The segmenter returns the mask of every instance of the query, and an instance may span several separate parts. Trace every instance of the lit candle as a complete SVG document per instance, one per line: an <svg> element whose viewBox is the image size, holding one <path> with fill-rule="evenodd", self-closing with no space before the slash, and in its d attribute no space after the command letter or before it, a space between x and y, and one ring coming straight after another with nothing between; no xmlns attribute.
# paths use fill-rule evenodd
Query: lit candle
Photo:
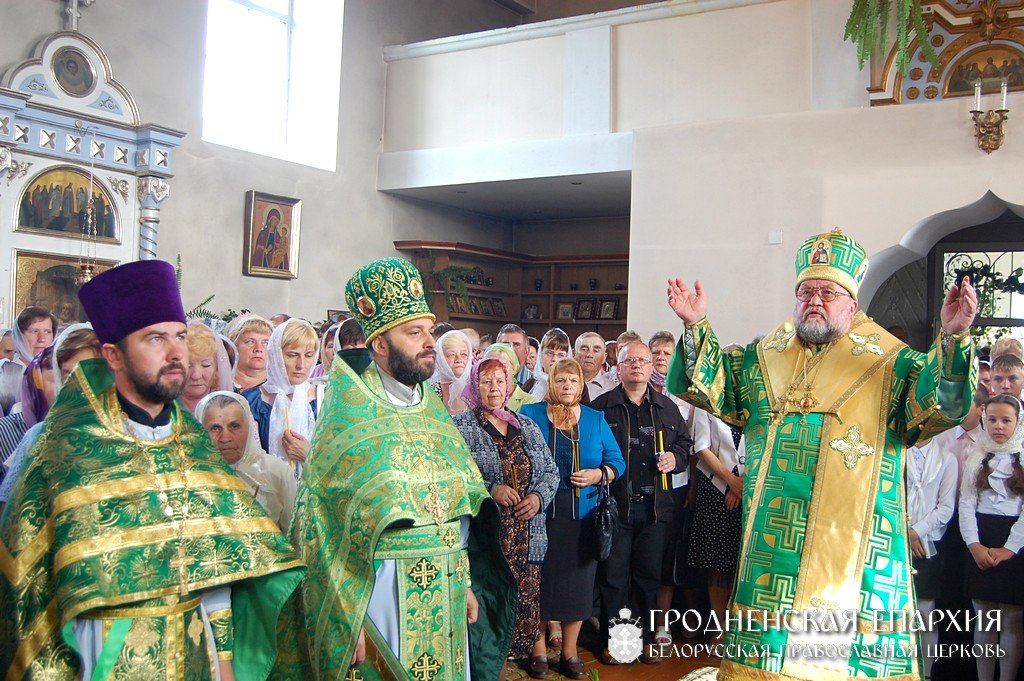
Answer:
<svg viewBox="0 0 1024 681"><path fill-rule="evenodd" d="M981 83L980 79L975 82L975 92L974 111L981 111Z"/></svg>
<svg viewBox="0 0 1024 681"><path fill-rule="evenodd" d="M1007 110L1007 79L1003 78L1001 82L1001 110Z"/></svg>

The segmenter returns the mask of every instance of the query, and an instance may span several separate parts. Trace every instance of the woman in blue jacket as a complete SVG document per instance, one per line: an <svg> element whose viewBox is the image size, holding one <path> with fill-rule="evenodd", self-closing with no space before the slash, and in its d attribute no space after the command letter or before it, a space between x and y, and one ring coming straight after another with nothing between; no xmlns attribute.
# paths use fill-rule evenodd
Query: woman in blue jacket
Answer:
<svg viewBox="0 0 1024 681"><path fill-rule="evenodd" d="M625 471L625 463L618 445L602 414L579 404L584 384L581 367L573 358L556 362L550 369L546 402L522 406L520 412L538 424L554 456L559 471L559 484L547 517L548 548L541 574L540 605L541 633L549 620L562 622L563 643L561 648L560 673L573 679L585 679L584 666L578 656L577 641L582 621L591 615L597 562L592 516L598 500L598 486L604 476L609 482ZM526 671L534 678L547 678L547 651L543 634L534 647Z"/></svg>

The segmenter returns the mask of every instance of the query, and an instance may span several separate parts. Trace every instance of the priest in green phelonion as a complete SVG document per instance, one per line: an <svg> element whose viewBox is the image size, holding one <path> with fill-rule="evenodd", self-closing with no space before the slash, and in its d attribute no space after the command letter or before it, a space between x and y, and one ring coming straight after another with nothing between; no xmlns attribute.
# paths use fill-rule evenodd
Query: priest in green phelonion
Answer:
<svg viewBox="0 0 1024 681"><path fill-rule="evenodd" d="M0 667L9 679L153 679L198 681L266 678L276 654L275 625L281 608L301 579L304 569L290 545L222 457L202 427L178 401L188 364L185 317L172 265L161 261L138 261L109 270L82 287L79 296L101 344L102 358L81 361L59 393L0 519Z"/></svg>
<svg viewBox="0 0 1024 681"><path fill-rule="evenodd" d="M904 448L958 424L970 410L978 371L968 331L977 310L976 292L966 278L950 287L941 308L941 331L927 354L913 351L858 310L858 289L869 266L863 246L837 229L807 238L796 255L795 315L754 344L724 353L706 317L708 300L699 281L690 290L680 278L668 281L668 303L686 325L667 375L668 390L744 431L746 444L741 552L730 610L733 617L742 616L744 626L729 631L718 679L919 679L923 675L910 616L915 609L902 472ZM829 626L839 632L817 632Z"/></svg>
<svg viewBox="0 0 1024 681"><path fill-rule="evenodd" d="M309 463L302 475L290 538L310 567L308 577L279 625L280 652L273 679L381 679L498 681L505 661L517 613L516 585L499 543L499 514L463 439L437 395L423 383L434 370L433 315L427 305L419 271L405 259L385 258L360 268L346 285L346 301L365 332L366 348L339 352L331 370L326 400L313 435Z"/></svg>

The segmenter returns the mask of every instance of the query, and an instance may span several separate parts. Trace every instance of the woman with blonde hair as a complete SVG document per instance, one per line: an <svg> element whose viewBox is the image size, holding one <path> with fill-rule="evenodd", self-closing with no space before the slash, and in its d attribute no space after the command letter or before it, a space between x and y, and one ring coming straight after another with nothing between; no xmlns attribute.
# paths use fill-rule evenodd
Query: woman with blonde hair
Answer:
<svg viewBox="0 0 1024 681"><path fill-rule="evenodd" d="M625 472L625 463L620 449L602 413L581 405L580 401L584 387L582 369L574 359L562 359L551 364L545 402L522 406L520 413L537 423L554 456L559 476L558 487L547 517L548 548L541 573L540 606L541 632L550 620L562 622L561 674L573 679L585 679L584 666L578 655L577 642L582 622L592 614L597 561L597 550L593 524L593 514L599 496L592 487L614 479ZM526 669L531 678L547 678L547 648L544 636L539 636Z"/></svg>
<svg viewBox="0 0 1024 681"><path fill-rule="evenodd" d="M186 377L181 396L183 404L194 414L199 401L208 394L217 390L231 390L233 383L233 373L227 350L219 335L201 321L190 321L187 326L187 335L186 339L189 355L189 361Z"/></svg>
<svg viewBox="0 0 1024 681"><path fill-rule="evenodd" d="M293 318L285 321L274 329L269 341L266 383L242 392L257 424L261 446L271 455L290 461L298 478L309 451L316 413L316 390L309 381L315 367L318 344L317 334L309 322Z"/></svg>

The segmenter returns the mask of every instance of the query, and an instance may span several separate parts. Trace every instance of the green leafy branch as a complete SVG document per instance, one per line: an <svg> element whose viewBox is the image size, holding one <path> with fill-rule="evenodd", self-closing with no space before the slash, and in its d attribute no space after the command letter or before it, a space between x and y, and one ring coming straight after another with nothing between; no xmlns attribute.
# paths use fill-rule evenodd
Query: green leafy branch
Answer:
<svg viewBox="0 0 1024 681"><path fill-rule="evenodd" d="M858 65L862 69L874 50L884 51L888 48L890 25L893 13L892 6L894 0L854 0L852 10L845 27L844 39L853 41L857 48ZM925 20L921 0L896 0L896 64L901 74L906 75L910 61L909 47L911 29L915 33L926 58L935 68L939 67L938 56L928 38L928 30Z"/></svg>

